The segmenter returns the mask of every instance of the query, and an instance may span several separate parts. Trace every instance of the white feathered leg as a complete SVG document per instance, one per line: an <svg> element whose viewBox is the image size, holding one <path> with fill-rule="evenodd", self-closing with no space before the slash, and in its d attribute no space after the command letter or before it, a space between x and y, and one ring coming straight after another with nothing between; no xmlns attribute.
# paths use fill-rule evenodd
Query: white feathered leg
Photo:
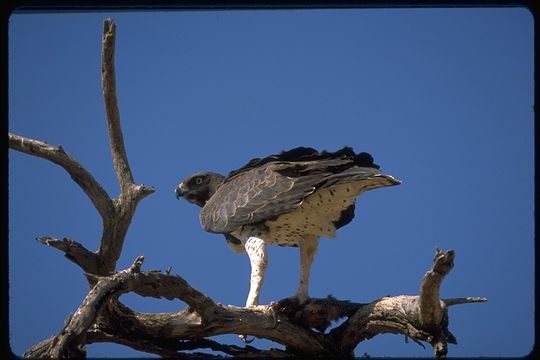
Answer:
<svg viewBox="0 0 540 360"><path fill-rule="evenodd" d="M245 248L250 260L251 268L250 288L246 303L246 307L252 307L259 304L259 297L264 278L266 268L268 263L266 245L262 239L253 236L248 238L245 244Z"/></svg>
<svg viewBox="0 0 540 360"><path fill-rule="evenodd" d="M311 267L318 248L318 238L314 236L305 236L299 244L300 252L300 282L296 297L297 297L300 303L304 303L309 297L308 292L309 279Z"/></svg>

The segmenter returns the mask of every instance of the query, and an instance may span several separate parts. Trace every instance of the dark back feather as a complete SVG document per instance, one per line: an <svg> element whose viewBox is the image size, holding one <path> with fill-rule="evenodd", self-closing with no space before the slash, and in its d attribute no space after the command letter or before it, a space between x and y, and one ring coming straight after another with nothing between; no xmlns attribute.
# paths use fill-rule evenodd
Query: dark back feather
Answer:
<svg viewBox="0 0 540 360"><path fill-rule="evenodd" d="M353 166L354 165L361 167L367 167L379 169L379 165L375 164L372 156L368 152L355 153L352 147L344 147L341 149L334 152L329 152L325 150L320 152L310 147L298 147L262 158L255 158L251 160L245 165L237 169L230 172L225 180L226 181L230 178L240 173L245 172L268 163L275 162L301 162L325 159L339 159L351 161Z"/></svg>

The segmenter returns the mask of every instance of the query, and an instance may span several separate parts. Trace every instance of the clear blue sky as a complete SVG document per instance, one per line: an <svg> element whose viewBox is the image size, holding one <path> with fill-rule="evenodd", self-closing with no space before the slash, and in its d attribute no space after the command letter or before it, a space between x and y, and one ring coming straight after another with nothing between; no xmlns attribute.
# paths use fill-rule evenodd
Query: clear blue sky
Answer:
<svg viewBox="0 0 540 360"><path fill-rule="evenodd" d="M226 173L254 158L297 146L334 150L346 145L371 153L382 170L404 181L401 186L371 191L358 199L356 219L332 240L322 239L311 277L310 295L368 302L386 295L417 294L421 278L431 265L435 248L456 250L455 267L442 285L442 297L486 296L488 303L455 306L450 309L450 328L460 343L449 347L450 356L517 356L529 353L534 343L534 209L533 16L524 8L470 9L375 9L337 10L15 14L9 20L9 131L64 147L99 180L112 197L120 191L111 164L101 92L100 63L102 24L106 16L115 18L118 29L116 55L117 87L123 130L129 159L136 182L155 186L156 192L141 202L129 231L117 269L125 268L139 255L145 255L144 269L172 269L219 303L243 305L249 287L249 263L247 257L231 252L220 235L205 233L198 222L198 208L174 197L173 189L179 180L200 169ZM84 194L60 167L41 159L9 151L9 216L10 344L16 354L61 330L65 317L77 308L89 289L79 268L64 258L61 253L33 240L39 235L73 238L93 250L97 249L101 231L100 217ZM261 301L265 303L295 294L298 280L298 249L273 247ZM383 335L359 344L355 353L376 356L432 356L432 349L405 342L403 336ZM178 311L184 303L127 296L120 298L135 310L150 312ZM131 356L141 354L121 345L89 345L88 356ZM239 344L236 336L220 336L219 340ZM276 345L257 339L252 345L264 347Z"/></svg>

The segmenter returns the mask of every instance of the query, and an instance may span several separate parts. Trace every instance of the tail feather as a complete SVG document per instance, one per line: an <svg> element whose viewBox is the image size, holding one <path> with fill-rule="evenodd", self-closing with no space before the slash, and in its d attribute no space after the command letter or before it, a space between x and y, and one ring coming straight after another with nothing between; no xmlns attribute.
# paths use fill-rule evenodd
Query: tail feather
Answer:
<svg viewBox="0 0 540 360"><path fill-rule="evenodd" d="M380 173L378 169L359 167L354 167L338 173L333 174L327 178L324 187L348 183L361 182L365 184L365 190L368 190L381 187L393 186L401 184L401 181L390 175Z"/></svg>

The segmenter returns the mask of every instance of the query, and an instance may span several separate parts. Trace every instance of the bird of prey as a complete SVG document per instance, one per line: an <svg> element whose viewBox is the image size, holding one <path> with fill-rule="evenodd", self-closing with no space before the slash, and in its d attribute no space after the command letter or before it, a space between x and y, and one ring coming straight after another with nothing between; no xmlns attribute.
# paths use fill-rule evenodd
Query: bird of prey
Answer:
<svg viewBox="0 0 540 360"><path fill-rule="evenodd" d="M351 222L354 216L356 198L367 190L400 184L399 180L380 172L371 155L365 152L357 153L349 146L334 152L318 151L312 148L300 147L263 158L254 158L244 166L224 176L213 172L200 172L188 177L179 183L175 190L177 199L181 197L192 203L202 207L199 218L204 229L209 232L224 234L228 244L234 251L247 253L251 266L250 288L245 307L257 306L268 260L266 246L272 244L287 246L298 246L300 251L300 282L296 297L301 304L308 299L308 285L310 269L316 253L319 237L333 238L337 229Z"/></svg>

